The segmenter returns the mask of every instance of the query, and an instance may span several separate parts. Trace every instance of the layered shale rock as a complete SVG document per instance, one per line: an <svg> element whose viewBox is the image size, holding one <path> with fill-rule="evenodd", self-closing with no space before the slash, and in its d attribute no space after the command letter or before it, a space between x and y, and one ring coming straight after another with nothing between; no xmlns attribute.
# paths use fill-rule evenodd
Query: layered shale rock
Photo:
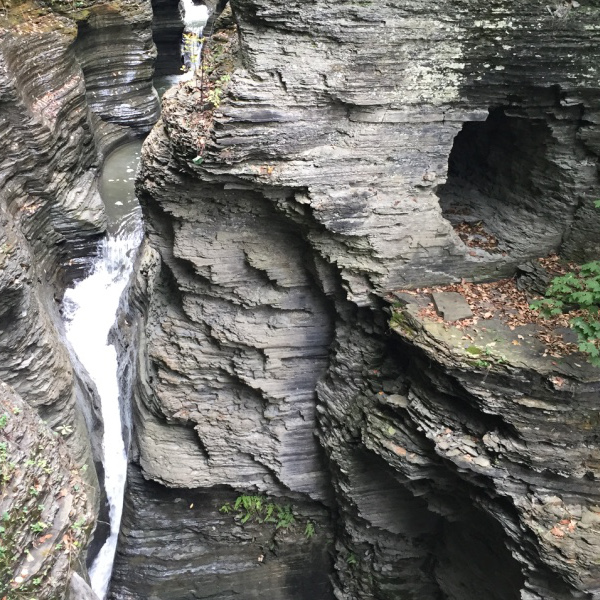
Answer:
<svg viewBox="0 0 600 600"><path fill-rule="evenodd" d="M78 35L74 50L83 72L85 80L87 101L90 109L104 121L126 127L137 133L146 133L156 121L158 114L158 97L152 85L156 48L151 37L152 10L150 2L137 0L121 4L99 3L90 7L88 16L78 24Z"/></svg>
<svg viewBox="0 0 600 600"><path fill-rule="evenodd" d="M33 2L5 2L0 17L0 212L0 376L55 431L65 438L75 464L87 467L84 476L92 505L97 509L99 495L95 464L100 471L102 427L96 389L66 348L58 304L65 285L84 274L107 224L97 185L97 174L100 158L118 141L149 129L156 117L158 104L151 80L155 51L151 38L151 12L149 2L120 2L116 3L56 2L49 4ZM79 598L87 585L74 582L70 595ZM61 567L63 588L67 583L68 563ZM43 597L54 597L55 589L49 586Z"/></svg>
<svg viewBox="0 0 600 600"><path fill-rule="evenodd" d="M153 22L153 38L157 48L157 59L155 65L155 76L179 74L182 65L181 52L183 25L179 2L174 0L153 0L152 4Z"/></svg>
<svg viewBox="0 0 600 600"><path fill-rule="evenodd" d="M56 304L50 290L42 284L42 274L32 265L34 258L25 237L3 208L0 212L0 292L3 300L0 309L0 379L11 385L39 414L54 429L63 428L77 464L92 466L92 455L99 461L101 425L98 406L95 399L95 387L83 374L77 375L68 351L61 338L60 322ZM88 482L96 486L95 470L91 468L88 475ZM97 434L89 438L86 420L90 431L96 430Z"/></svg>
<svg viewBox="0 0 600 600"><path fill-rule="evenodd" d="M467 279L481 281L512 275L523 261L555 252L576 260L596 256L600 221L592 203L600 193L598 177L600 84L595 70L600 51L599 8L590 5L467 1L437 4L266 0L230 0L237 28L216 33L205 58L209 74L203 85L187 83L165 98L162 119L146 142L138 188L148 223L148 238L130 294L133 303L120 338L132 401L134 464L112 598L143 598L153 589L137 592L126 583L142 552L161 598L210 597L204 573L194 560L184 567L191 576L184 590L159 549L170 532L189 522L182 509L166 514L161 504L171 499L209 498L202 513L217 528L208 546L221 549L231 534L215 513L223 484L244 492L331 505L327 481L332 480L337 513L332 594L338 598L556 599L593 598L598 594L595 468L598 457L594 400L598 392L598 370L556 364L539 349L492 364L467 359L460 336L450 339L442 325L434 331L409 308L391 332L384 298L396 290ZM270 598L312 598L306 591L275 588ZM487 244L468 244L458 233L471 227ZM191 547L187 539L172 540L171 552ZM141 517L144 501L156 507ZM157 522L145 536L143 522Z"/></svg>
<svg viewBox="0 0 600 600"><path fill-rule="evenodd" d="M47 427L30 407L6 383L0 382L0 509L2 516L0 533L0 592L4 598L32 597L47 600L64 597L68 590L71 570L85 571L80 557L94 520L93 503L87 492L87 486L61 437ZM70 589L71 599L95 598L84 580L78 574L74 583L77 596Z"/></svg>
<svg viewBox="0 0 600 600"><path fill-rule="evenodd" d="M226 600L237 598L293 598L297 597L330 598L329 558L324 540L332 540L332 531L327 524L327 511L310 502L295 502L295 509L302 522L291 528L277 528L274 522L240 524L234 517L219 510L237 497L232 488L195 489L167 488L145 480L137 467L131 467L128 476L128 491L126 496L121 538L110 597L126 599L151 598L170 599L219 598ZM316 531L311 539L306 536L305 528L309 519ZM134 560L140 565L134 571L130 566Z"/></svg>
<svg viewBox="0 0 600 600"><path fill-rule="evenodd" d="M107 223L96 183L99 150L106 150L115 133L102 137L109 130L101 124L104 111L114 112L119 125L134 125L136 130L150 127L157 105L150 78L154 51L151 41L149 3L131 3L116 8L109 4L86 5L56 4L54 12L42 4L11 3L0 17L0 133L5 151L0 158L0 205L2 270L0 276L3 297L0 377L10 383L54 428L59 424L68 428L78 463L90 461L89 441L84 424L84 417L93 436L94 457L99 461L101 428L92 384L81 374L76 376L61 334L55 298L59 299L64 283L83 274ZM115 56L99 68L90 62L98 50L94 45L80 46L77 29L89 27L98 33L104 25L114 40L110 47ZM112 66L121 69L122 87L105 90L100 86L109 79ZM92 115L86 97L112 98L98 103L100 115ZM107 36L88 36L103 47ZM123 31L114 31L116 21L123 22ZM131 135L122 128L115 136Z"/></svg>

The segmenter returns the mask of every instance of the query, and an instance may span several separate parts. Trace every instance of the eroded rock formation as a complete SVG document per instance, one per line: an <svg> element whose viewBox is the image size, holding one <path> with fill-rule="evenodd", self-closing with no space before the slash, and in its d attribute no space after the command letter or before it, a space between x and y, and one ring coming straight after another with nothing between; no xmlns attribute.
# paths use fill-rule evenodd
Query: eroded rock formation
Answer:
<svg viewBox="0 0 600 600"><path fill-rule="evenodd" d="M225 88L221 100L189 82L165 97L162 118L146 142L139 188L149 233L130 294L131 306L119 335L132 397L133 462L112 598L198 598L260 595L255 541L231 541L231 518L217 512L226 497L258 493L284 497L310 515L321 511L311 551L322 553L328 521L335 524L335 543L330 549L333 590L306 591L278 583L269 588L269 598L561 599L597 597L599 577L595 547L598 521L596 412L599 372L558 367L542 350L482 367L465 359L463 343L426 324L407 308L406 325L390 331L386 300L395 290L468 279L483 281L514 274L517 264L555 251L575 260L598 255L599 216L592 206L600 191L598 178L600 85L596 71L600 50L597 5L456 1L436 4L356 1L231 0L237 30L220 31L213 39L213 84ZM452 225L480 222L497 242L493 250L465 245ZM229 543L236 565L211 571L201 553L220 550ZM290 540L282 536L268 557L293 573L304 558L285 563ZM132 586L130 578L139 555L145 556L145 577ZM190 517L198 501L211 534ZM182 559L167 563L163 544ZM235 534L252 537L250 528Z"/></svg>
<svg viewBox="0 0 600 600"><path fill-rule="evenodd" d="M27 404L3 381L0 386L0 512L2 516L0 534L0 593L7 598L29 596L47 600L63 597L68 590L71 570L76 564L81 547L86 545L94 520L93 496L87 493L81 470L73 461L63 440L44 424L34 409ZM81 600L88 585L78 580L76 584L81 594L72 597Z"/></svg>
<svg viewBox="0 0 600 600"><path fill-rule="evenodd" d="M0 381L5 382L55 431L66 439L73 463L81 467L89 502L97 512L100 497L95 465L100 472L102 426L95 387L66 348L58 304L65 285L83 274L107 225L96 181L100 159L115 143L150 128L158 113L158 101L151 82L155 51L151 37L151 11L149 2L120 2L116 3L56 2L5 2L0 13L0 297ZM57 597L68 583L67 575L75 568L85 575L84 560L76 561L85 544L70 548L66 562L61 553L60 578L39 597ZM47 454L48 468L63 476L62 454L54 456L52 443L39 450ZM22 503L22 497L2 490L6 510L13 510L11 503ZM29 589L41 574L30 568L22 584ZM80 599L87 584L82 580L73 583L72 595ZM61 492L48 480L48 498Z"/></svg>

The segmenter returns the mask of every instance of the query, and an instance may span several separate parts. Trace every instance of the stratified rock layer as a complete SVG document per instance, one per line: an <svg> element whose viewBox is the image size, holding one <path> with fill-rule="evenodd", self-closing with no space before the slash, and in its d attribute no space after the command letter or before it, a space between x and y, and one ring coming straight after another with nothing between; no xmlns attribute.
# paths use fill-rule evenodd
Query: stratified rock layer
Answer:
<svg viewBox="0 0 600 600"><path fill-rule="evenodd" d="M156 121L158 116L158 97L152 85L156 48L153 42L151 29L152 11L150 1L135 0L118 7L110 3L100 3L91 7L88 17L79 26L78 36L74 49L85 78L86 94L89 108L104 121L127 127L138 133L146 133Z"/></svg>
<svg viewBox="0 0 600 600"><path fill-rule="evenodd" d="M93 505L78 467L74 464L63 441L44 424L36 413L6 383L0 383L0 511L2 515L0 545L0 592L4 598L36 597L42 600L51 600L64 597L72 570L81 568L77 561L82 549L85 545L94 520ZM88 586L82 581L79 589L84 589Z"/></svg>
<svg viewBox="0 0 600 600"><path fill-rule="evenodd" d="M155 66L155 76L178 74L181 70L182 63L181 56L181 51L183 28L183 22L181 17L180 4L178 0L153 0L152 4L153 22L153 38L157 48L157 58Z"/></svg>
<svg viewBox="0 0 600 600"><path fill-rule="evenodd" d="M337 511L333 596L340 599L563 600L598 596L595 489L598 370L566 370L541 353L489 363L466 360L459 337L460 356L452 358L443 330L429 331L410 310L398 335L390 330L384 300L394 290L468 279L480 281L511 275L523 261L556 251L576 260L598 255L600 220L592 205L598 196L600 31L598 6L474 2L430 3L231 0L240 40L237 52L234 31L219 32L212 41L212 56L221 56L209 89L187 84L165 97L162 119L146 142L138 186L148 223L148 239L131 292L133 308L125 318L132 328L121 336L133 400L134 460L144 477L170 488L217 492L217 485L330 504L327 481L332 480ZM126 584L138 551L149 557L160 546L131 508L168 494L162 487L133 485L128 495L129 515L122 537L112 598L143 598ZM169 598L187 597L161 559L147 561L163 574L160 593ZM466 245L453 228L465 224L479 227L493 244ZM173 513L164 527L177 532L184 517ZM269 597L312 598L278 588ZM311 433L316 422L320 447ZM225 89L216 99L214 85Z"/></svg>
<svg viewBox="0 0 600 600"><path fill-rule="evenodd" d="M119 550L113 580L111 597L123 599L153 598L191 600L199 598L219 598L225 600L237 598L330 598L329 565L330 559L323 540L331 539L332 533L327 524L327 511L316 509L312 503L296 503L296 510L314 523L315 535L307 539L304 525L289 530L285 528L276 529L276 523L249 523L242 525L230 515L218 510L236 498L235 492L227 487L195 490L185 489L169 489L144 480L138 468L131 467L128 476L128 484ZM133 572L130 567L131 561L138 561L139 567Z"/></svg>
<svg viewBox="0 0 600 600"><path fill-rule="evenodd" d="M97 189L97 173L101 156L119 141L149 129L156 119L159 104L151 80L155 51L151 37L151 3L130 1L116 3L56 2L49 4L13 1L4 3L0 16L0 261L0 383L5 382L57 433L65 437L73 462L82 468L90 503L97 510L100 495L95 466L100 470L102 425L96 389L66 346L58 304L65 286L85 273L106 226L104 208ZM30 596L58 598L68 583L69 566L85 548L68 547L69 560L61 562L56 581L46 580L46 572L38 573L44 583ZM45 448L47 465L63 478L64 448L54 457L52 444ZM47 511L68 510L58 488L46 490ZM78 598L92 594L85 582L73 581L69 593ZM48 478L48 486L63 480Z"/></svg>

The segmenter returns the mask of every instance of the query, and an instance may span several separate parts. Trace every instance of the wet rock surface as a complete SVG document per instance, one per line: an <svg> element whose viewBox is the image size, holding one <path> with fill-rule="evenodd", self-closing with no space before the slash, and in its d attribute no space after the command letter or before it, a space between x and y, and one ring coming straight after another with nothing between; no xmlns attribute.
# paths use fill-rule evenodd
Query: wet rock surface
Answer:
<svg viewBox="0 0 600 600"><path fill-rule="evenodd" d="M219 511L221 507L234 501L238 493L226 486L200 489L171 489L145 480L138 467L130 467L121 536L110 598L119 599L158 598L164 599L223 598L331 598L331 586L328 578L331 559L328 549L333 539L328 512L311 503L295 502L295 509L304 521L302 526L276 529L275 523L247 523L242 525L231 515ZM315 533L310 539L304 534L306 518L314 524ZM139 567L132 571L130 567L131 561L136 561Z"/></svg>
<svg viewBox="0 0 600 600"><path fill-rule="evenodd" d="M595 550L597 373L538 359L537 350L494 362L453 353L446 329L423 326L413 314L391 331L383 297L398 290L467 279L481 281L514 274L518 265L553 251L578 259L596 256L599 222L592 203L598 194L598 82L593 70L598 60L597 7L572 4L559 14L540 2L526 4L465 2L435 5L330 1L231 0L238 33L219 32L212 42L215 53L234 53L221 61L214 79L230 74L219 102L207 101L206 92L187 84L165 96L162 119L147 140L138 187L148 224L148 241L138 265L127 329L120 336L133 403L134 470L153 482L139 487L137 475L127 498L129 507L149 504L182 489L210 496L227 483L239 493L252 491L336 507L332 598L380 598L538 600L592 598L597 594L598 569ZM160 544L143 532L143 518L128 507L112 593L114 598L142 598L127 585L140 551L147 557L147 569L162 573L159 597L188 598L162 558L149 558ZM166 528L177 532L185 517L177 511ZM287 597L288 590L278 584L269 597ZM298 588L290 597L310 598ZM199 589L204 575L193 573ZM211 540L216 549L226 537Z"/></svg>
<svg viewBox="0 0 600 600"><path fill-rule="evenodd" d="M158 95L151 84L157 52L152 37L151 23L153 17L151 3L143 0L126 2L120 7L107 3L99 3L92 6L86 19L79 24L77 40L74 49L85 79L87 101L91 111L104 121L126 127L136 134L146 133L157 120L159 111Z"/></svg>
<svg viewBox="0 0 600 600"><path fill-rule="evenodd" d="M84 274L107 225L104 208L97 189L97 172L103 155L116 143L150 128L157 115L158 104L151 80L155 51L150 37L151 12L149 1L116 3L61 3L5 2L0 13L0 253L0 380L7 383L69 446L70 459L81 471L93 513L98 511L102 425L96 389L66 345L59 306L64 287ZM81 539L77 548L69 546L67 563L61 558L57 581L47 581L45 572L40 590L27 589L34 597L61 598L76 560L85 548ZM56 475L45 483L61 485L66 450L49 444L42 449ZM57 489L43 491L47 498L47 510L69 511ZM92 595L85 581L72 583L69 594L78 598ZM84 556L80 557L77 569L85 576ZM18 460L18 471L29 458L23 453ZM19 444L30 444L23 431ZM86 515L86 532L92 515Z"/></svg>
<svg viewBox="0 0 600 600"><path fill-rule="evenodd" d="M157 48L157 59L155 65L155 76L177 74L181 73L182 60L181 53L182 36L184 27L181 14L179 1L174 0L153 0L152 4L153 22L153 38Z"/></svg>

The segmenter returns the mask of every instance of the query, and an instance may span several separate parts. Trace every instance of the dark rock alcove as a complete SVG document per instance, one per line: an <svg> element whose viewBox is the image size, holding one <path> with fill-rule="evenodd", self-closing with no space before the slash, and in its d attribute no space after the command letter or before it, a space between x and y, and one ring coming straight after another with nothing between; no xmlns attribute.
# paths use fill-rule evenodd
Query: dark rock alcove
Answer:
<svg viewBox="0 0 600 600"><path fill-rule="evenodd" d="M448 177L446 183L437 189L444 216L452 223L465 243L478 251L485 250L492 261L515 263L558 251L569 232L578 209L586 202L595 182L594 159L580 141L580 128L585 125L582 106L562 100L556 89L539 92L537 98L526 105L512 103L490 109L488 118L482 122L467 122L456 137L449 159Z"/></svg>

